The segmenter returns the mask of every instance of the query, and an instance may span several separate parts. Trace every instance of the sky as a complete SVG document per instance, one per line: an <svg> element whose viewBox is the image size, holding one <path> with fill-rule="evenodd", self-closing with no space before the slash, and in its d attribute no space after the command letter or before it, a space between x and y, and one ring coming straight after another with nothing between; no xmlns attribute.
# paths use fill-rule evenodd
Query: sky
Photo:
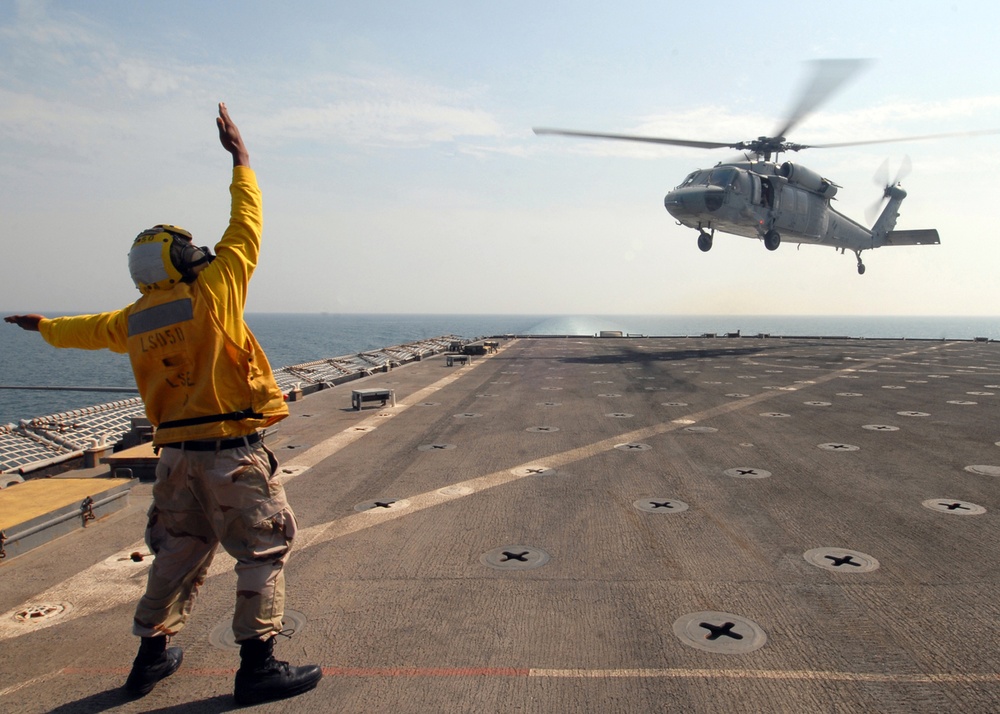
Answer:
<svg viewBox="0 0 1000 714"><path fill-rule="evenodd" d="M861 222L882 191L872 180L883 162L913 161L897 229L937 228L942 245L886 248L863 253L867 274L858 276L855 257L827 247L786 245L771 253L757 240L717 233L711 253L698 251L695 231L678 225L663 207L663 195L692 171L731 158L735 152L534 135L534 126L733 142L777 131L816 58L867 58L871 63L788 135L796 143L826 143L1000 128L1000 63L995 59L1000 2L713 2L603 2L438 0L431 2L262 1L139 3L128 0L0 2L0 309L9 312L74 313L116 309L139 297L127 272L127 252L136 233L161 222L191 230L198 244L214 245L228 224L231 159L219 144L214 121L218 101L225 101L246 142L264 196L264 245L247 304L247 312L530 314L998 315L1000 250L991 159L1000 151L1000 135L806 151L789 157L841 185L834 207Z"/></svg>

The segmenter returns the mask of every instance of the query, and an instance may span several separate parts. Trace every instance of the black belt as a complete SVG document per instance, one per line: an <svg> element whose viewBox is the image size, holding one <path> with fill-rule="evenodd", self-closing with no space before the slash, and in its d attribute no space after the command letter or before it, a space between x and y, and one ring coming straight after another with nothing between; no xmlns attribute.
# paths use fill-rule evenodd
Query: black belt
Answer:
<svg viewBox="0 0 1000 714"><path fill-rule="evenodd" d="M162 444L160 448L174 448L192 451L216 451L237 448L252 445L260 442L262 438L259 432L254 432L243 437L213 440L191 440L187 441Z"/></svg>

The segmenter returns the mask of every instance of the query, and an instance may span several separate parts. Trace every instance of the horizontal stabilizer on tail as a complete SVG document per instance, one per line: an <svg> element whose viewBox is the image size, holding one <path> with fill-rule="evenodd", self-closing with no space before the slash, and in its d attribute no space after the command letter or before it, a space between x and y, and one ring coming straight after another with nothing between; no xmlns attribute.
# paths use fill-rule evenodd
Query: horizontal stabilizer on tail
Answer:
<svg viewBox="0 0 1000 714"><path fill-rule="evenodd" d="M889 232L885 239L884 246L890 246L919 245L929 245L940 244L939 235L937 229L919 229L917 230L897 230Z"/></svg>

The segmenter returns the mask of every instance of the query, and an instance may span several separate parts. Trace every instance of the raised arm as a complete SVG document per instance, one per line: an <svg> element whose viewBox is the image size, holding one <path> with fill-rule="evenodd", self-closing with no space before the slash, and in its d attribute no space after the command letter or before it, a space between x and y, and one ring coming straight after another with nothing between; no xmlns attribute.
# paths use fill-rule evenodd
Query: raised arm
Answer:
<svg viewBox="0 0 1000 714"><path fill-rule="evenodd" d="M235 124L230 118L225 104L219 102L219 116L216 120L222 145L228 152L232 154L234 167L239 166L250 167L249 155L239 131Z"/></svg>
<svg viewBox="0 0 1000 714"><path fill-rule="evenodd" d="M261 197L255 174L250 165L248 152L239 130L232 120L224 103L220 103L216 120L221 145L233 156L233 175L230 190L232 200L229 226L215 247L217 259L199 274L199 283L216 297L220 314L225 314L227 324L242 325L242 317L249 281L258 261L262 229L262 212Z"/></svg>

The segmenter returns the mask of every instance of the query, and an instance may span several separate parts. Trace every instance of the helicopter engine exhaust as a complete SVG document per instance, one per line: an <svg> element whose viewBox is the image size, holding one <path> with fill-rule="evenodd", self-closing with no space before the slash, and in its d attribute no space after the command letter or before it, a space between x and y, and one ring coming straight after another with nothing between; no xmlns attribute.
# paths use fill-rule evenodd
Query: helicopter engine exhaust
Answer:
<svg viewBox="0 0 1000 714"><path fill-rule="evenodd" d="M813 171L803 166L787 161L780 165L779 174L788 179L790 183L797 185L809 190L815 191L826 197L833 197L837 191L837 186Z"/></svg>

